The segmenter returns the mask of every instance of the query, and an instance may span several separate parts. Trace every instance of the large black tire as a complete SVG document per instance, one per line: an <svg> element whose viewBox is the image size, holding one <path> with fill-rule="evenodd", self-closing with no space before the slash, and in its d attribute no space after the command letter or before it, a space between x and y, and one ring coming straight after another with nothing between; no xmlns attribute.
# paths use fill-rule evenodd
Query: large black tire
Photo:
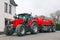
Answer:
<svg viewBox="0 0 60 40"><path fill-rule="evenodd" d="M47 32L52 32L52 31L51 27Z"/></svg>
<svg viewBox="0 0 60 40"><path fill-rule="evenodd" d="M37 34L38 32L38 27L36 23L37 22L33 22L31 26L31 34Z"/></svg>
<svg viewBox="0 0 60 40"><path fill-rule="evenodd" d="M56 27L54 26L53 25L52 32L56 32Z"/></svg>
<svg viewBox="0 0 60 40"><path fill-rule="evenodd" d="M50 25L49 28L48 27L47 32L52 32L52 27Z"/></svg>
<svg viewBox="0 0 60 40"><path fill-rule="evenodd" d="M6 26L4 29L4 33L8 36L12 35L14 33L11 31L12 27L10 26Z"/></svg>
<svg viewBox="0 0 60 40"><path fill-rule="evenodd" d="M21 24L17 26L16 31L17 35L20 36L24 36L26 32L25 28L23 24Z"/></svg>

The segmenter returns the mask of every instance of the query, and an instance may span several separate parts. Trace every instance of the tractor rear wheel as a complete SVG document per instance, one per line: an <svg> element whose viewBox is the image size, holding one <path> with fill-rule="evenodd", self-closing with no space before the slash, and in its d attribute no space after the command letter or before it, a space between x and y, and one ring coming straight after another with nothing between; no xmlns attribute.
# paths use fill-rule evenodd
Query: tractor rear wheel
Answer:
<svg viewBox="0 0 60 40"><path fill-rule="evenodd" d="M25 28L23 24L21 24L17 26L16 31L17 35L20 36L24 36L26 32Z"/></svg>
<svg viewBox="0 0 60 40"><path fill-rule="evenodd" d="M37 34L38 32L38 28L36 22L33 22L31 26L31 34Z"/></svg>

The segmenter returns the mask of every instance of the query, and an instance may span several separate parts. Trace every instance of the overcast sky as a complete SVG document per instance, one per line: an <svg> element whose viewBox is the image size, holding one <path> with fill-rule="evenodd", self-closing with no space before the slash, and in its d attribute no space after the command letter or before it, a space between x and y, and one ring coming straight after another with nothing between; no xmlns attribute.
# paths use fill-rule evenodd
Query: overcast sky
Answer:
<svg viewBox="0 0 60 40"><path fill-rule="evenodd" d="M34 13L31 15L43 15L48 16L52 13L58 10L60 10L60 0L15 0L15 1L18 5L16 10L18 11L16 12L17 14L21 13L25 13L23 12L28 13L32 13L30 12Z"/></svg>

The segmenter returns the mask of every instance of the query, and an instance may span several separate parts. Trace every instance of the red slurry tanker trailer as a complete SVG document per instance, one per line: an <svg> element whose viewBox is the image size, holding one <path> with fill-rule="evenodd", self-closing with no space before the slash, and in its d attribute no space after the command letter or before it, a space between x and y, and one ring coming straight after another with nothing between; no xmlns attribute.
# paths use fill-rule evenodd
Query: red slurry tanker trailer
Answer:
<svg viewBox="0 0 60 40"><path fill-rule="evenodd" d="M54 22L52 21L54 20L49 19L45 19L41 17L35 17L34 20L38 27L38 31L41 32L43 31L48 32L55 32L56 31L56 27ZM31 24L30 21L29 23Z"/></svg>

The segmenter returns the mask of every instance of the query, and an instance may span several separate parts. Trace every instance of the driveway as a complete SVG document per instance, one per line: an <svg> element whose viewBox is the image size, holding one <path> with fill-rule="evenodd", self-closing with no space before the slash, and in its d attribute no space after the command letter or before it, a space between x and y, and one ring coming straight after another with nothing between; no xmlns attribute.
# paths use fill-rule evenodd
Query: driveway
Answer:
<svg viewBox="0 0 60 40"><path fill-rule="evenodd" d="M47 33L39 33L34 35L28 34L25 36L19 37L15 35L9 36L3 35L5 34L1 35L0 36L0 40L60 40L60 31L55 31L57 32Z"/></svg>

